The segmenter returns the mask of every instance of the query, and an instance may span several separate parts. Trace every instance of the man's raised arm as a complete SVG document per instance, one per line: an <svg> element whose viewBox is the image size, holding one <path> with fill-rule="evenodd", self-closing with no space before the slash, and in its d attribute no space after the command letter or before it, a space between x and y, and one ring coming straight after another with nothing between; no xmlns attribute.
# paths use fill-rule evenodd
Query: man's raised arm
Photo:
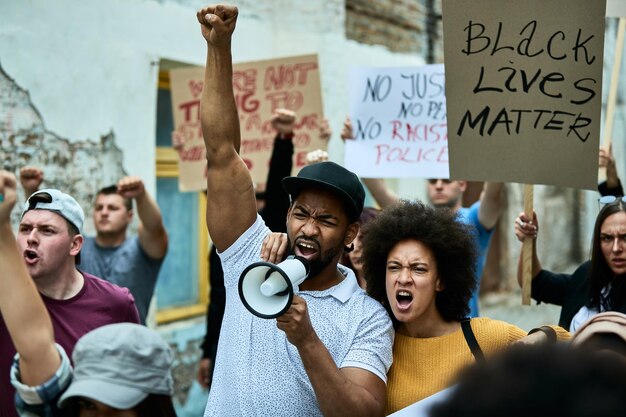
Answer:
<svg viewBox="0 0 626 417"><path fill-rule="evenodd" d="M232 72L231 39L236 24L238 9L230 5L214 5L205 7L197 12L197 18L201 25L202 34L207 42L207 58L201 104L201 125L206 148L207 166L207 224L211 238L218 250L222 251L229 247L256 219L256 205L252 180L249 172L245 164L238 154L240 143L240 133L239 120L232 85Z"/></svg>
<svg viewBox="0 0 626 417"><path fill-rule="evenodd" d="M16 202L16 179L12 173L0 170L0 271L0 311L10 336L17 351L20 355L20 379L22 383L32 386L39 385L50 379L58 368L61 361L59 354L55 347L52 322L40 296L25 266L24 261L17 244L10 223L10 214ZM1 378L8 378L10 375L2 375Z"/></svg>
<svg viewBox="0 0 626 417"><path fill-rule="evenodd" d="M502 209L502 200L501 196L503 187L503 183L495 182L485 182L480 197L480 204L478 216L479 221L485 229L490 230L495 227Z"/></svg>
<svg viewBox="0 0 626 417"><path fill-rule="evenodd" d="M122 197L135 200L138 215L140 222L138 230L138 234L139 242L143 250L153 259L160 259L164 258L167 252L168 242L168 235L164 225L160 209L156 201L150 195L145 188L145 184L139 177L133 176L126 176L118 181L117 186L117 191Z"/></svg>

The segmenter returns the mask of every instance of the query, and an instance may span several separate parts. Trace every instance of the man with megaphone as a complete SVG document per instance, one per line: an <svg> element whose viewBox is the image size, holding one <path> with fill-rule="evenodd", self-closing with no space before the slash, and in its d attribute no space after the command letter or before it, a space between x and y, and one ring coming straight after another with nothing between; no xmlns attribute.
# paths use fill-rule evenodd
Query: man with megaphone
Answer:
<svg viewBox="0 0 626 417"><path fill-rule="evenodd" d="M304 167L297 177L287 177L283 183L292 201L287 217L287 232L291 253L305 259L310 269L307 279L301 283L286 312L275 319L268 319L250 313L238 295L239 278L249 265L259 261L263 240L270 232L256 212L253 184L248 170L238 153L240 142L239 120L233 92L231 42L238 14L237 8L229 4L202 8L197 14L203 36L207 42L207 58L201 105L201 122L207 157L207 224L211 237L219 252L225 274L226 304L213 379L205 416L383 416L386 396L386 374L391 364L393 333L392 324L383 307L359 288L353 271L337 264L345 247L349 246L359 231L357 220L363 207L364 190L356 175L331 161ZM271 296L273 291L261 291Z"/></svg>

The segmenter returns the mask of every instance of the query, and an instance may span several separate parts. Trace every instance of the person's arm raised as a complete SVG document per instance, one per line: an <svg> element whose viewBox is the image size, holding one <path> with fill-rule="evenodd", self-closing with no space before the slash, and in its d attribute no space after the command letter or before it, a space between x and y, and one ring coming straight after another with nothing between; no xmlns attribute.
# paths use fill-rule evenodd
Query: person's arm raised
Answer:
<svg viewBox="0 0 626 417"><path fill-rule="evenodd" d="M213 242L219 251L223 251L233 244L242 233L254 223L257 215L253 184L250 174L244 162L238 154L240 143L240 130L239 121L232 84L232 73L231 38L234 31L239 10L235 6L225 5L206 6L197 12L197 18L201 25L202 36L207 40L207 57L201 104L201 125L206 149L207 165L207 226Z"/></svg>
<svg viewBox="0 0 626 417"><path fill-rule="evenodd" d="M39 190L40 186L44 179L44 174L43 170L37 167L33 166L25 166L20 169L19 180L24 192L24 197L27 199L34 193Z"/></svg>
<svg viewBox="0 0 626 417"><path fill-rule="evenodd" d="M382 209L386 208L398 202L399 198L392 190L388 188L383 178L361 178L362 181L366 186L374 199L380 207Z"/></svg>
<svg viewBox="0 0 626 417"><path fill-rule="evenodd" d="M620 196L624 194L620 179L617 172L616 162L612 152L612 145L609 145L608 149L600 148L599 153L599 167L603 167L606 168L606 181L598 186L601 195L611 195Z"/></svg>
<svg viewBox="0 0 626 417"><path fill-rule="evenodd" d="M383 178L361 178L361 180L368 189L374 199L380 207L382 209L390 206L398 202L399 198L392 190L388 188ZM340 136L343 142L350 140L354 140L352 125L350 118L347 117L342 128Z"/></svg>
<svg viewBox="0 0 626 417"><path fill-rule="evenodd" d="M12 341L20 357L20 379L23 384L34 386L42 384L53 376L59 367L61 360L59 353L55 346L54 335L51 320L35 285L26 268L13 233L10 222L10 214L16 202L16 180L14 175L6 171L0 171L0 229L0 306L0 311ZM2 378L9 378L5 374Z"/></svg>
<svg viewBox="0 0 626 417"><path fill-rule="evenodd" d="M133 176L126 176L118 181L117 186L117 191L122 197L135 200L136 204L137 212L140 222L138 230L138 236L139 242L142 248L151 258L160 259L164 257L167 251L168 243L168 236L163 223L161 212L155 200L149 194L145 188L143 181L139 177Z"/></svg>
<svg viewBox="0 0 626 417"><path fill-rule="evenodd" d="M479 222L485 229L490 230L495 227L502 209L502 200L501 196L503 187L503 183L497 182L485 182L480 197L480 205L478 215Z"/></svg>
<svg viewBox="0 0 626 417"><path fill-rule="evenodd" d="M272 153L270 158L265 190L264 202L264 206L260 213L268 227L275 232L286 232L286 217L290 204L290 199L282 185L282 179L290 175L293 167L293 157L294 149L293 138L295 125L296 115L293 111L280 108L275 110L271 120L272 125L277 133L273 143Z"/></svg>

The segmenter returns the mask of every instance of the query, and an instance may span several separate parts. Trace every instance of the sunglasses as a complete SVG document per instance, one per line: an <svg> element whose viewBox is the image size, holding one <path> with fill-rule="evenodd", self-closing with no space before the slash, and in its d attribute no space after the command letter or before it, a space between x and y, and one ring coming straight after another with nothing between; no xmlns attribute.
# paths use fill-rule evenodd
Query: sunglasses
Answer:
<svg viewBox="0 0 626 417"><path fill-rule="evenodd" d="M621 197L610 195L606 195L608 196L603 196L598 199L598 201L600 208L602 208L607 205L615 202L619 200L620 200L624 203L626 203L626 196L621 196Z"/></svg>

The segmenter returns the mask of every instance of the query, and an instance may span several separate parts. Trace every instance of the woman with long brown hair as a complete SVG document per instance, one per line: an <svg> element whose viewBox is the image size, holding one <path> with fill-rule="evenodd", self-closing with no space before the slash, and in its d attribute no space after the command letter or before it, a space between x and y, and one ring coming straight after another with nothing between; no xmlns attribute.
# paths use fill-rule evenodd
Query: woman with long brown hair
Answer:
<svg viewBox="0 0 626 417"><path fill-rule="evenodd" d="M626 197L603 196L599 202L604 205L597 216L593 231L591 258L582 264L571 274L553 272L543 269L537 254L537 245L534 244L531 297L538 301L562 306L559 325L573 332L585 321L602 311L615 311L626 313ZM519 240L530 238L536 239L539 227L536 214L531 218L522 212L515 221L515 233ZM520 255L518 278L521 286L521 255Z"/></svg>

